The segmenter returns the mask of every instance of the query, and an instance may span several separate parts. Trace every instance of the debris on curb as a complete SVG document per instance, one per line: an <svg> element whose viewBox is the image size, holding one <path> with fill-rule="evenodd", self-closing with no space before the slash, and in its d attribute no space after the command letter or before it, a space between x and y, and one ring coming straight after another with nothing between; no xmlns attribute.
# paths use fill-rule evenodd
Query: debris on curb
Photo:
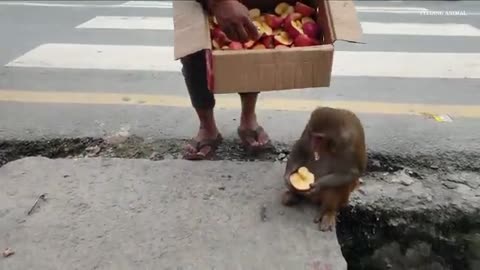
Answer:
<svg viewBox="0 0 480 270"><path fill-rule="evenodd" d="M41 194L37 199L34 204L28 212L28 213L26 214L30 216L34 211L37 207L39 203L40 200L45 201L46 201L46 196L47 194L45 193L43 194Z"/></svg>
<svg viewBox="0 0 480 270"><path fill-rule="evenodd" d="M267 216L266 212L267 208L266 210L266 205L262 205L260 209L260 215L262 222L268 221L267 220Z"/></svg>
<svg viewBox="0 0 480 270"><path fill-rule="evenodd" d="M4 258L11 256L15 254L15 250L14 252L11 248L6 248L2 253L3 257L6 257Z"/></svg>

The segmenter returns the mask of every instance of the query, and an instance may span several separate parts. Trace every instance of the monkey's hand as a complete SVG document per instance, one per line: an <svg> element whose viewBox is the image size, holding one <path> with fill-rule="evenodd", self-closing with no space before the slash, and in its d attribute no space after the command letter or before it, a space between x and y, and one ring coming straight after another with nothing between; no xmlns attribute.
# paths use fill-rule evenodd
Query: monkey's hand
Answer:
<svg viewBox="0 0 480 270"><path fill-rule="evenodd" d="M351 173L336 173L332 174L329 174L316 179L314 183L310 184L311 188L307 191L305 193L310 196L313 195L318 194L321 190L323 188L337 187L340 186L347 184L355 180L357 176L355 174Z"/></svg>

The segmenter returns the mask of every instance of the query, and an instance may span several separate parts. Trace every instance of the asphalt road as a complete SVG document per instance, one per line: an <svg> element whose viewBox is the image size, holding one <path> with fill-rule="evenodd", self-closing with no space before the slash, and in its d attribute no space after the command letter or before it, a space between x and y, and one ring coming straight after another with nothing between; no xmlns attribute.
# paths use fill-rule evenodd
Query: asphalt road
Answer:
<svg viewBox="0 0 480 270"><path fill-rule="evenodd" d="M124 70L125 65L133 64L107 59L111 68L97 69L95 57L79 49L80 44L104 49L106 45L122 45L125 51L134 55L144 48L139 46L173 46L173 30L127 29L132 18L125 18L121 25L112 26L113 16L142 17L171 17L173 11L166 5L140 6L122 1L54 1L4 2L0 4L0 127L0 139L31 139L64 137L103 136L124 130L148 138L188 138L194 134L198 125L193 111L190 107L183 78L178 71L140 70ZM334 76L331 87L322 89L310 89L263 93L260 100L266 104L272 99L296 100L298 106L259 110L258 117L275 141L290 142L298 136L308 116L308 111L297 110L301 104L316 101L327 104L341 104L357 112L365 124L369 148L378 151L409 153L414 152L434 154L440 151L479 151L478 136L480 132L480 62L476 61L480 56L480 4L473 1L393 1L357 1L359 16L364 28L364 45L336 43L336 51L371 52L377 56L373 60L384 66L384 71L394 67L397 63L382 61L382 56L392 52L417 53L427 61L411 66L420 73L426 70L439 70L431 79L418 76L402 77L405 68L395 77L365 73L365 76ZM217 121L225 137L235 136L239 109L226 104L217 108ZM129 101L143 94L147 102L159 96L168 97L166 106L153 106ZM153 56L138 59L139 65L153 63L159 64L171 62L172 56L154 60ZM107 22L97 24L91 28L77 28L98 16L105 16ZM421 114L450 115L451 121L441 122ZM395 34L393 30L408 27L409 34ZM352 67L361 70L363 63L351 62ZM455 72L466 76L448 77ZM235 99L235 94L220 98ZM452 61L443 61L448 53ZM405 25L389 25L389 23L408 23ZM71 48L78 49L78 54L72 53ZM51 44L61 44L52 50ZM82 99L73 93L83 93ZM63 64L69 64L70 68L62 68ZM106 25L111 29L98 29ZM457 15L447 14L453 10ZM451 71L450 65L458 67ZM88 59L80 64L80 59Z"/></svg>

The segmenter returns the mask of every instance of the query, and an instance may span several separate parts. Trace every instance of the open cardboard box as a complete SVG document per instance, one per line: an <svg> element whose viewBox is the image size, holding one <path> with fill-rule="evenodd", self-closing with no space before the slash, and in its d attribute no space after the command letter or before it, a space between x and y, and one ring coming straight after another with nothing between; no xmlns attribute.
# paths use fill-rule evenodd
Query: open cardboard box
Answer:
<svg viewBox="0 0 480 270"><path fill-rule="evenodd" d="M317 22L324 35L321 45L305 47L296 47L279 50L274 49L258 50L212 50L208 14L204 11L199 3L193 0L189 1L173 1L174 15L174 53L175 59L179 59L187 55L204 49L208 73L207 78L210 90L215 94L296 89L330 86L335 41L340 40L351 42L358 42L361 37L362 32L353 1L349 0L303 0L303 2L317 8Z"/></svg>

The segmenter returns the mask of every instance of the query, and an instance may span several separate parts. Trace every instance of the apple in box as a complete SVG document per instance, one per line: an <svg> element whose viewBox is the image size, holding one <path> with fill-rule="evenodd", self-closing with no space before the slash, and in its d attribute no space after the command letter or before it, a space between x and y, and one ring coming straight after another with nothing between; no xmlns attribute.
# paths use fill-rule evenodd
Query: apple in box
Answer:
<svg viewBox="0 0 480 270"><path fill-rule="evenodd" d="M283 3L283 2L279 4L275 7L275 13L283 18L287 17L290 14L294 12L294 7L293 7L287 3Z"/></svg>
<svg viewBox="0 0 480 270"><path fill-rule="evenodd" d="M296 2L294 9L295 12L299 13L304 17L309 17L315 14L315 9L303 3L298 1L299 2Z"/></svg>
<svg viewBox="0 0 480 270"><path fill-rule="evenodd" d="M273 30L281 28L282 25L284 21L284 18L278 16L273 14L268 14L268 13L264 15L265 21L266 22L268 26L270 26Z"/></svg>

